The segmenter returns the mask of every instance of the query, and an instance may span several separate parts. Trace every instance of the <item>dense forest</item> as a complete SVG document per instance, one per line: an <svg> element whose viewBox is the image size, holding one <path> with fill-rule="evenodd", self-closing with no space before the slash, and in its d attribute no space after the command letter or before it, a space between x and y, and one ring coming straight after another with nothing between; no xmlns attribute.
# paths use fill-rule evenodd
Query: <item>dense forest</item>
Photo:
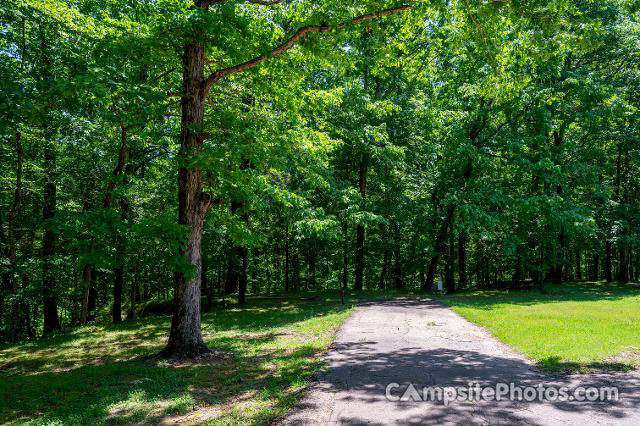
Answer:
<svg viewBox="0 0 640 426"><path fill-rule="evenodd" d="M107 316L115 323L171 303L173 319L165 356L193 356L207 350L200 333L200 312L224 297L243 304L247 295L323 290L433 289L441 278L448 293L468 288L520 288L573 280L635 281L640 269L640 6L633 0L420 0L413 1L353 0L5 0L0 7L0 180L0 264L0 341L32 339Z"/></svg>

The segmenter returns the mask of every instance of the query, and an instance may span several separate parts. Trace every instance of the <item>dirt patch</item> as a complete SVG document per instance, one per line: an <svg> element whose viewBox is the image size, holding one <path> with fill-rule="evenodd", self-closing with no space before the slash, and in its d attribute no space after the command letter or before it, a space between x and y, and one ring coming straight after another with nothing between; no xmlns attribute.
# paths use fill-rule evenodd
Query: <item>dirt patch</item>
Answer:
<svg viewBox="0 0 640 426"><path fill-rule="evenodd" d="M622 352L618 354L607 358L605 362L620 363L626 363L631 362L636 363L640 365L640 348L634 348L631 348L627 351Z"/></svg>

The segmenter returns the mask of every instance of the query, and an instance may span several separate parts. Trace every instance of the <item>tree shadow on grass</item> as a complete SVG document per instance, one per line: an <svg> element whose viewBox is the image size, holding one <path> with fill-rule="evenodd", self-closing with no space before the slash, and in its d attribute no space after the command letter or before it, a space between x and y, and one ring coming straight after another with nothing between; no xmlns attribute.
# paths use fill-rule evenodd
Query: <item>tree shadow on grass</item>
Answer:
<svg viewBox="0 0 640 426"><path fill-rule="evenodd" d="M281 414L297 400L296 391L322 364L319 346L305 343L304 337L289 332L285 327L313 318L343 311L345 307L329 303L310 303L300 306L286 302L250 304L246 307L208 313L203 316L204 338L215 353L214 357L197 362L175 363L148 357L161 349L169 326L169 317L151 318L119 324L84 328L84 334L78 332L3 350L0 354L7 356L0 363L0 423L38 418L41 423L58 422L64 424L103 424L158 423L165 418L204 410L214 417L244 402L267 408L254 410L256 418L268 419ZM283 349L283 344L269 345L280 338L293 340L292 349ZM241 332L240 336L221 332Z"/></svg>
<svg viewBox="0 0 640 426"><path fill-rule="evenodd" d="M196 362L173 363L155 359L138 359L120 362L107 362L101 365L85 366L68 371L48 372L35 375L15 375L4 377L0 389L0 423L24 419L40 418L43 423L58 422L62 424L127 424L140 422L153 424L170 415L182 414L205 407L226 408L246 398L268 401L272 412L289 407L295 402L291 389L303 381L309 379L322 363L319 350L311 346L304 346L292 351L276 350L257 355L245 355L240 351L217 351L222 355ZM279 336L260 336L249 344L263 344ZM269 368L276 363L280 368Z"/></svg>
<svg viewBox="0 0 640 426"><path fill-rule="evenodd" d="M48 338L0 349L0 375L9 374L39 374L44 370L67 370L90 364L96 365L110 362L125 361L160 351L168 335L171 318L167 316L142 318L134 321L127 321L117 324L98 324L78 328L69 333L62 333ZM257 303L249 299L247 306L216 310L203 314L202 323L205 340L210 336L215 336L218 332L235 331L259 333L280 327L285 327L308 319L341 312L349 308L332 302L308 303L296 303L292 301L270 301Z"/></svg>
<svg viewBox="0 0 640 426"><path fill-rule="evenodd" d="M594 362L573 362L564 360L560 357L556 356L551 356L543 359L538 362L538 365L548 371L570 374L576 373L580 374L597 373L617 373L634 371L638 368L625 362L608 361Z"/></svg>
<svg viewBox="0 0 640 426"><path fill-rule="evenodd" d="M575 301L619 300L630 297L640 297L640 288L632 284L593 282L579 282L581 283L546 284L544 291L536 288L525 290L472 290L467 292L451 295L437 296L437 299L441 300L451 307L466 307L490 310L497 304L532 305L543 303L549 303Z"/></svg>

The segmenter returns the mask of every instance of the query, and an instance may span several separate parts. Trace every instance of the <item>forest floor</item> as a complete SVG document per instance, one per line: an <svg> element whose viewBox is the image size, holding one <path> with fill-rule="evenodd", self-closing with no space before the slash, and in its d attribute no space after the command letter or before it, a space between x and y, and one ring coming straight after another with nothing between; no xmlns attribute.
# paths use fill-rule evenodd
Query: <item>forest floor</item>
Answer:
<svg viewBox="0 0 640 426"><path fill-rule="evenodd" d="M170 323L168 315L143 318L115 325L98 323L26 344L0 348L0 423L66 424L266 424L285 415L301 398L314 373L326 365L325 355L340 325L352 314L354 305L412 295L408 293L351 292L344 306L335 292L249 298L246 306L217 307L203 314L203 336L214 352L211 357L195 362L170 362L152 357L164 346ZM640 290L634 287L586 283L558 287L549 285L545 291L478 292L437 297L470 320L487 328L492 334L548 369L580 371L608 370L625 371L636 366L640 318ZM441 307L432 312L430 304L422 315L436 314L435 320L417 323L418 329L437 329L438 313L452 311ZM360 339L369 339L365 332Z"/></svg>

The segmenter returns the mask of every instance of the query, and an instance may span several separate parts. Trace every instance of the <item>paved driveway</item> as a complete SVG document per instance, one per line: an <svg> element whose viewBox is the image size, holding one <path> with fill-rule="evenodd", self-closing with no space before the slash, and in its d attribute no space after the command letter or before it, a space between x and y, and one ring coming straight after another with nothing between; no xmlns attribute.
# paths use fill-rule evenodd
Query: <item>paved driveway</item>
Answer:
<svg viewBox="0 0 640 426"><path fill-rule="evenodd" d="M629 373L582 376L557 376L539 371L525 358L499 342L483 329L465 320L446 307L431 300L401 299L360 305L342 327L328 355L329 368L319 375L301 402L280 424L287 425L310 424L365 424L380 425L403 424L516 424L550 425L565 424L589 426L603 424L640 425L640 375ZM516 386L566 386L572 389L579 386L619 386L619 400L606 402L548 401L453 401L447 405L442 401L391 401L385 396L387 385L396 382L400 387L391 389L392 397L400 397L411 383L421 395L424 386L467 387L472 383L495 388L498 383L512 383Z"/></svg>

